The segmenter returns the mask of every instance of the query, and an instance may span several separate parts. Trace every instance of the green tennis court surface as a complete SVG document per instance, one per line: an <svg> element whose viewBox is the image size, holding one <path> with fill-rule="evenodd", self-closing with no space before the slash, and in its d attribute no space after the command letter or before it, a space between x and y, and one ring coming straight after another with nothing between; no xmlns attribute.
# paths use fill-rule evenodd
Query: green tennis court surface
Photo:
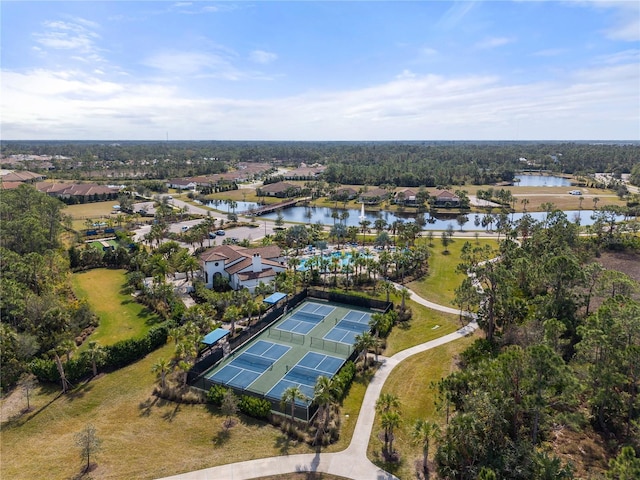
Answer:
<svg viewBox="0 0 640 480"><path fill-rule="evenodd" d="M205 378L215 383L258 394L276 402L280 401L282 394L288 387L297 386L310 400L313 396L313 391L317 378L322 375L331 378L336 374L352 353L355 335L369 330L368 324L372 312L366 309L330 302L305 300L248 343L230 355L204 374ZM301 406L310 403L297 401Z"/></svg>

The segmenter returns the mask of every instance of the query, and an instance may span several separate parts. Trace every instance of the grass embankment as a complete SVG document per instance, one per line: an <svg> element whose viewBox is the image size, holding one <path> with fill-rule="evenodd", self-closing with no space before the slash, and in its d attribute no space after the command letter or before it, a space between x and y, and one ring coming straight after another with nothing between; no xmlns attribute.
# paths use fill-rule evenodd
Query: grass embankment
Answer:
<svg viewBox="0 0 640 480"><path fill-rule="evenodd" d="M445 254L439 238L434 237L433 245L430 249L431 253L429 260L429 272L427 276L419 280L408 283L407 287L426 299L436 303L456 308L453 302L455 295L455 290L461 283L464 278L464 274L457 272L457 267L460 262L460 253L463 246L468 240L473 246L480 246L489 245L493 248L498 248L498 240L478 238L477 242L475 238L452 238L453 242L448 247L449 254Z"/></svg>
<svg viewBox="0 0 640 480"><path fill-rule="evenodd" d="M108 345L124 339L140 337L147 333L152 325L162 320L158 316L142 305L138 303L129 295L121 293L126 281L124 270L101 269L95 269L90 271L74 273L72 277L73 290L78 298L87 300L92 309L99 318L99 327L90 335L90 340L95 340L104 345Z"/></svg>
<svg viewBox="0 0 640 480"><path fill-rule="evenodd" d="M416 479L415 461L422 458L421 447L412 443L410 434L414 423L419 417L442 425L445 420L445 414L435 408L437 391L431 384L450 374L455 368L453 359L473 342L475 336L470 336L413 356L404 361L393 370L383 388L381 393L390 393L399 397L400 405L401 426L395 430L394 450L400 453L400 462L396 464L387 464L382 461L381 454L383 443L378 436L382 431L379 415L376 416L368 448L368 457L373 462L402 479ZM432 446L431 453L436 449Z"/></svg>

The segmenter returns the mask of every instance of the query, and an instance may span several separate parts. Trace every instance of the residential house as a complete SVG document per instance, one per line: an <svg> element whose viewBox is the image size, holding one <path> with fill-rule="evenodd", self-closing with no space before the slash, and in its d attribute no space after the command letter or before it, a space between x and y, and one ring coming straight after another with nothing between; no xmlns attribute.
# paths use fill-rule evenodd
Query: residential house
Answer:
<svg viewBox="0 0 640 480"><path fill-rule="evenodd" d="M200 256L201 266L205 284L208 288L212 288L215 276L221 276L229 281L230 286L235 290L248 288L252 293L260 282L269 283L275 280L276 275L286 269L280 248L274 245L260 248L247 248L235 245L221 245L206 250Z"/></svg>
<svg viewBox="0 0 640 480"><path fill-rule="evenodd" d="M24 170L0 170L0 177L3 182L13 182L34 183L43 180L45 177L45 175Z"/></svg>
<svg viewBox="0 0 640 480"><path fill-rule="evenodd" d="M435 207L450 208L460 207L461 201L459 197L453 193L449 191L445 190L440 190L431 195L433 199Z"/></svg>
<svg viewBox="0 0 640 480"><path fill-rule="evenodd" d="M301 188L297 185L292 184L285 182L279 182L271 184L265 185L258 189L258 195L278 197L279 198L294 197L300 194Z"/></svg>
<svg viewBox="0 0 640 480"><path fill-rule="evenodd" d="M100 201L116 199L120 188L102 185L87 183L78 184L70 183L60 183L40 182L35 185L38 190L51 196L54 196L64 200L83 203L94 201Z"/></svg>
<svg viewBox="0 0 640 480"><path fill-rule="evenodd" d="M298 167L292 170L286 172L281 176L286 180L312 180L318 177L326 168L325 166L318 164L308 166L304 163L301 163Z"/></svg>
<svg viewBox="0 0 640 480"><path fill-rule="evenodd" d="M167 181L167 187L179 190L195 190L197 183L190 179L186 179L171 179Z"/></svg>
<svg viewBox="0 0 640 480"><path fill-rule="evenodd" d="M350 187L342 187L344 188L337 189L334 194L331 195L331 200L336 201L350 201L356 198L358 194L356 190Z"/></svg>
<svg viewBox="0 0 640 480"><path fill-rule="evenodd" d="M379 203L385 200L389 197L389 192L381 188L376 187L369 190L360 194L359 202L370 205L380 204Z"/></svg>
<svg viewBox="0 0 640 480"><path fill-rule="evenodd" d="M416 206L418 202L417 201L417 193L414 189L405 188L407 189L402 189L394 193L394 203L405 206Z"/></svg>

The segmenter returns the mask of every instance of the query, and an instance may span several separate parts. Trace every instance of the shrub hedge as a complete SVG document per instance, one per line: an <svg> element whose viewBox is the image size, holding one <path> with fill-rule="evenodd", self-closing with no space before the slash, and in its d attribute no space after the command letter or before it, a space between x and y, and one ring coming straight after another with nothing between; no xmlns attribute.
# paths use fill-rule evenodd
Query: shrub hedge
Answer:
<svg viewBox="0 0 640 480"><path fill-rule="evenodd" d="M241 412L249 416L261 419L268 418L271 411L271 404L267 400L243 394L238 405ZM207 393L207 401L217 407L221 406L224 397L228 389L220 385L213 385Z"/></svg>
<svg viewBox="0 0 640 480"><path fill-rule="evenodd" d="M173 322L169 321L151 328L144 337L123 340L111 345L103 347L106 353L105 358L98 366L104 370L115 370L128 365L140 359L166 343L169 329L173 326ZM54 360L41 358L33 360L30 364L31 371L39 380L55 383L60 381L60 376ZM73 383L92 374L91 364L85 354L64 363L65 374L69 382Z"/></svg>

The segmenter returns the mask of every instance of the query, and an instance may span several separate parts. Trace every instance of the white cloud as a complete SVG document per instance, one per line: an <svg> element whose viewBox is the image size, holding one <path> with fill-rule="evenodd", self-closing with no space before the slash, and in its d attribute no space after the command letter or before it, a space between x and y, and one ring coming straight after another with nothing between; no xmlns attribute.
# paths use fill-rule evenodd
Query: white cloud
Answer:
<svg viewBox="0 0 640 480"><path fill-rule="evenodd" d="M142 64L169 74L183 76L205 74L230 79L237 79L241 74L236 68L232 66L229 60L222 56L206 52L188 52L173 50L158 52L148 57L142 61Z"/></svg>
<svg viewBox="0 0 640 480"><path fill-rule="evenodd" d="M475 44L475 48L480 49L490 49L500 47L514 42L514 39L505 37L490 37L492 38L487 38Z"/></svg>
<svg viewBox="0 0 640 480"><path fill-rule="evenodd" d="M608 10L612 12L613 18L612 26L608 28L603 32L608 39L618 40L632 42L640 41L640 3L635 0L574 0L572 3L576 5Z"/></svg>
<svg viewBox="0 0 640 480"><path fill-rule="evenodd" d="M360 89L309 92L299 95L256 100L190 94L172 85L136 81L135 77L127 77L117 82L107 81L100 75L88 75L75 71L58 71L36 70L26 73L2 72L3 137L11 139L44 139L67 138L90 139L159 139L169 130L174 139L367 140L414 139L638 139L637 119L640 115L637 85L640 80L636 62L626 62L600 66L578 71L568 79L509 84L497 76L467 75L463 76L423 75L406 70L387 82Z"/></svg>
<svg viewBox="0 0 640 480"><path fill-rule="evenodd" d="M256 63L263 64L268 64L274 61L278 58L277 54L270 52L262 50L253 50L249 56L250 60Z"/></svg>
<svg viewBox="0 0 640 480"><path fill-rule="evenodd" d="M94 31L99 26L94 22L77 17L73 17L72 21L48 21L43 23L43 31L37 32L32 35L37 45L32 48L42 54L57 50L66 51L71 51L76 54L69 57L76 60L95 62L103 62L104 60L101 54L103 50L96 45L96 41L100 39L100 35Z"/></svg>

